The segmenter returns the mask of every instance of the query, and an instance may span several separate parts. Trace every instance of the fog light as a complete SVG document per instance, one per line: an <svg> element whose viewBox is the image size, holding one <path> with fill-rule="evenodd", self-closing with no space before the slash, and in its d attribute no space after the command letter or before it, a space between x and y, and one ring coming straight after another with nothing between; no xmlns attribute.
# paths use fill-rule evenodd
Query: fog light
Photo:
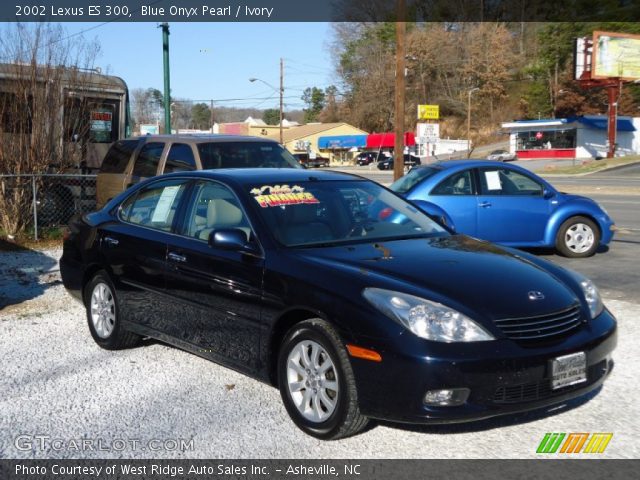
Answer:
<svg viewBox="0 0 640 480"><path fill-rule="evenodd" d="M424 403L431 406L457 406L463 404L468 398L470 391L468 388L459 388L455 389L431 390L425 394Z"/></svg>

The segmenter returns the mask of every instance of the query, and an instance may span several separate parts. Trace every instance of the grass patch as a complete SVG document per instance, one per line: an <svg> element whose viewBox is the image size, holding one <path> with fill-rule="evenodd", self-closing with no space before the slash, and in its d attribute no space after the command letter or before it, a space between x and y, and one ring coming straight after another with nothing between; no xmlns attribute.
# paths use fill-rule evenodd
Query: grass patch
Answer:
<svg viewBox="0 0 640 480"><path fill-rule="evenodd" d="M592 173L613 167L626 165L638 162L640 161L640 155L633 155L609 159L595 160L587 161L586 163L568 167L554 167L553 165L549 165L537 173L570 174L579 174Z"/></svg>

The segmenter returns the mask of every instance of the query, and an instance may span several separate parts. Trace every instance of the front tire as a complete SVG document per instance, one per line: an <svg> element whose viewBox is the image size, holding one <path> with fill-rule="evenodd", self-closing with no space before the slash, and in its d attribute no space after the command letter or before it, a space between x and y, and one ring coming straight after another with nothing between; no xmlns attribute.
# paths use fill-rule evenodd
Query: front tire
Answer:
<svg viewBox="0 0 640 480"><path fill-rule="evenodd" d="M346 351L335 329L327 322L321 319L313 319L304 321L293 326L284 339L279 352L278 365L278 380L280 391L285 407L295 424L307 434L325 440L333 440L354 435L366 427L369 419L360 413L354 376Z"/></svg>
<svg viewBox="0 0 640 480"><path fill-rule="evenodd" d="M137 346L141 342L141 337L122 328L120 320L119 306L115 289L106 271L99 271L85 287L84 296L89 330L94 340L100 347L110 350L124 349Z"/></svg>
<svg viewBox="0 0 640 480"><path fill-rule="evenodd" d="M598 227L591 219L581 216L576 216L568 219L559 228L556 239L556 249L563 255L567 257L578 258L588 257L594 255L600 243L600 232Z"/></svg>

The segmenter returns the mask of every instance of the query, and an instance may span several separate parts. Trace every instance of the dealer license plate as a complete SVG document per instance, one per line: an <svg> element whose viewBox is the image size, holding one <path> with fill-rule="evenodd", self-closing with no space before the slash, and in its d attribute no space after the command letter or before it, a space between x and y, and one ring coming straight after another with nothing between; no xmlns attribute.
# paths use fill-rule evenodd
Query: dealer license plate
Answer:
<svg viewBox="0 0 640 480"><path fill-rule="evenodd" d="M587 381L586 368L586 354L582 352L575 353L553 359L551 365L552 388L554 390Z"/></svg>

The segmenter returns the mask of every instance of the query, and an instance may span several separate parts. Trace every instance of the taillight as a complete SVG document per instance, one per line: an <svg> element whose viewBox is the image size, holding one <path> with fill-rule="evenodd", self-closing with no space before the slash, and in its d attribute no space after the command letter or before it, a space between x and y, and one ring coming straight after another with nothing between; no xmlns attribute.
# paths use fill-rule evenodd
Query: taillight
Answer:
<svg viewBox="0 0 640 480"><path fill-rule="evenodd" d="M62 233L63 242L64 241L66 241L70 239L71 237L71 231L68 227L64 227Z"/></svg>

